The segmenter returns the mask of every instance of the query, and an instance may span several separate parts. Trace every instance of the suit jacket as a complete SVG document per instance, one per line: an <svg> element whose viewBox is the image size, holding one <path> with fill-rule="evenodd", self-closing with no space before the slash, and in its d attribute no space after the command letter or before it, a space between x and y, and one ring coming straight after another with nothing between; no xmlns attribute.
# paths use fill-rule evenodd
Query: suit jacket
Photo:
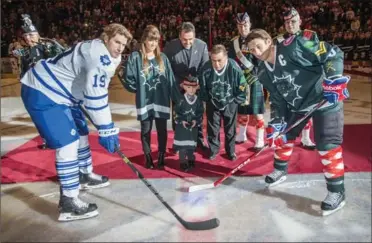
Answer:
<svg viewBox="0 0 372 243"><path fill-rule="evenodd" d="M164 54L166 54L170 62L177 84L181 84L180 83L184 77L190 74L197 77L199 73L204 65L209 59L207 44L203 41L199 39L195 38L194 42L191 48L191 54L190 61L191 62L187 63L187 57L181 42L179 39L175 39L167 43L163 51Z"/></svg>

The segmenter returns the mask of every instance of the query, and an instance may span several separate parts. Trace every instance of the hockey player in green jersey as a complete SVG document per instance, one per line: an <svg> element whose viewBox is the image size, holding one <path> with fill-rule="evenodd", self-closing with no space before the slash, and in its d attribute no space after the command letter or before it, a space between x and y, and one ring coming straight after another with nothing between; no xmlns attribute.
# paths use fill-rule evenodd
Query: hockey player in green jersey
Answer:
<svg viewBox="0 0 372 243"><path fill-rule="evenodd" d="M311 41L318 43L319 41L317 35L314 31L308 30L301 30L300 26L302 22L297 10L293 8L289 8L286 12L283 13L284 25L286 32L283 36L278 36L276 39L279 41L286 39L293 35L297 38L311 38ZM301 143L302 147L309 150L315 150L315 145L312 141L310 137L310 130L312 126L312 118L308 122L301 133Z"/></svg>
<svg viewBox="0 0 372 243"><path fill-rule="evenodd" d="M151 149L150 142L152 126L154 119L156 124L158 139L158 168L162 169L165 165L164 156L165 156L167 139L167 120L170 119L170 98L176 103L179 96L179 88L174 86L175 82L175 78L168 59L165 54L161 53L159 46L160 33L156 26L150 25L145 28L141 41L141 47L140 51L132 52L127 62L125 72L121 80L124 86L128 91L136 94L137 119L141 124L141 139L146 161L146 168L153 169L154 165L151 155Z"/></svg>
<svg viewBox="0 0 372 243"><path fill-rule="evenodd" d="M201 92L202 98L206 103L206 111L208 124L207 129L208 141L210 149L210 154L209 159L213 161L219 152L220 144L220 136L221 116L223 120L225 136L225 150L229 159L233 161L236 160L235 147L236 127L237 113L238 105L242 103L246 100L246 86L247 84L243 73L241 69L235 61L227 56L226 48L222 45L214 45L211 51L211 60L206 63L202 71L199 79L201 84Z"/></svg>
<svg viewBox="0 0 372 243"><path fill-rule="evenodd" d="M262 29L251 30L247 38L248 48L257 58L263 61L259 66L258 79L270 93L270 99L271 119L267 128L268 143L274 147L274 171L265 177L265 182L270 186L276 185L286 179L288 163L293 149L294 141L308 121L306 120L283 136L277 138L277 134L285 129L287 124L291 125L305 113L311 109L323 99L327 100L326 104L313 113L314 131L316 146L323 164L328 193L321 205L324 215L328 215L345 206L344 167L342 153L343 127L344 123L343 100L349 97L347 87L350 77L343 76L343 53L337 46L333 46L325 42L313 42L310 35L297 38L293 35L282 41L274 44L270 35Z"/></svg>
<svg viewBox="0 0 372 243"><path fill-rule="evenodd" d="M192 76L186 76L182 82L181 85L185 93L176 104L175 109L175 134L173 148L174 150L179 151L180 169L187 172L190 168L194 167L195 159L194 152L197 145L198 129L202 124L202 119L204 111L203 101L196 95L196 92L199 88L199 82L197 78Z"/></svg>

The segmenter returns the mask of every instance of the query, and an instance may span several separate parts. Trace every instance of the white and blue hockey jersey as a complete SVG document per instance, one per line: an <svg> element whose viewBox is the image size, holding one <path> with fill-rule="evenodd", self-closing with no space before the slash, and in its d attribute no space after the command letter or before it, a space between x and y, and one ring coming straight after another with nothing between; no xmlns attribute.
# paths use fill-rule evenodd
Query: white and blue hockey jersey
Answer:
<svg viewBox="0 0 372 243"><path fill-rule="evenodd" d="M117 68L121 61L121 56L115 59L111 57L106 47L102 41L98 39L81 42L53 58L38 61L35 66L26 73L21 80L23 84L38 90L55 102L59 104L64 104L70 106L82 101L85 107L92 119L95 125L106 125L112 123L111 112L108 103L108 90L109 84Z"/></svg>

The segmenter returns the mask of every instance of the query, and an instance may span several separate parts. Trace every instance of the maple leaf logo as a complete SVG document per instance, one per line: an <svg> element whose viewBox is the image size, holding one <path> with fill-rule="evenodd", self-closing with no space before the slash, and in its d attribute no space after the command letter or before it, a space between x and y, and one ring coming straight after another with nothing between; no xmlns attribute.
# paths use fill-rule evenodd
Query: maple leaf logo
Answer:
<svg viewBox="0 0 372 243"><path fill-rule="evenodd" d="M100 60L103 66L109 66L111 63L111 61L109 57L107 56L109 55L104 54L106 55L101 55L100 58Z"/></svg>

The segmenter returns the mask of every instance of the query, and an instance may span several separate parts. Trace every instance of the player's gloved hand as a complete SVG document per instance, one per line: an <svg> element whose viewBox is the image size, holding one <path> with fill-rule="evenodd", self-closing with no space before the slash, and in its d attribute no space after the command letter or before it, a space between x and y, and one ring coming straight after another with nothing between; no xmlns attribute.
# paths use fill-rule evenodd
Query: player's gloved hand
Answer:
<svg viewBox="0 0 372 243"><path fill-rule="evenodd" d="M84 136L89 134L89 129L84 115L80 109L79 106L71 106L70 109L75 123L78 130L79 135Z"/></svg>
<svg viewBox="0 0 372 243"><path fill-rule="evenodd" d="M324 90L324 96L327 101L333 104L348 98L349 97L349 93L347 87L347 83L349 82L350 78L349 76L343 76L332 80L328 79L324 80L322 85Z"/></svg>
<svg viewBox="0 0 372 243"><path fill-rule="evenodd" d="M97 126L97 127L99 134L99 144L105 148L108 152L113 153L115 152L115 148L120 146L118 134L119 134L119 128L115 127L114 128L114 123L110 123L112 124Z"/></svg>
<svg viewBox="0 0 372 243"><path fill-rule="evenodd" d="M280 135L278 134L284 131L287 125L287 124L285 121L281 120L282 121L274 119L269 123L267 129L266 127L267 139L268 143L270 147L274 148L276 147L280 147L287 143L286 135L284 134L278 137L276 136Z"/></svg>

